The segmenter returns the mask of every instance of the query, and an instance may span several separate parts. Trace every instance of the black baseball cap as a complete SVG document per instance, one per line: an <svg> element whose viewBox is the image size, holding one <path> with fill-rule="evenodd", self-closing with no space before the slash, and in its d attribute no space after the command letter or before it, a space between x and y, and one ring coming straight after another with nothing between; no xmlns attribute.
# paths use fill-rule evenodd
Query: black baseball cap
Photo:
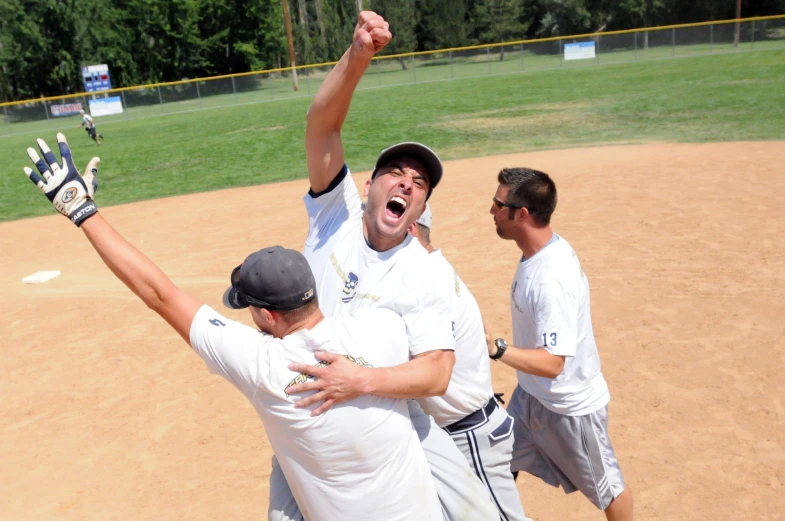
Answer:
<svg viewBox="0 0 785 521"><path fill-rule="evenodd" d="M304 305L316 298L314 276L306 259L300 252L277 246L262 249L248 256L243 263L233 270L231 276L231 285L223 295L223 305L233 309L242 309L252 306L273 310L294 310Z"/></svg>
<svg viewBox="0 0 785 521"><path fill-rule="evenodd" d="M377 159L374 171L371 177L374 177L379 169L387 164L393 159L397 157L410 157L421 163L425 168L429 177L429 195L438 184L442 178L443 170L442 164L439 158L433 150L423 144L415 142L403 142L387 148L383 151Z"/></svg>

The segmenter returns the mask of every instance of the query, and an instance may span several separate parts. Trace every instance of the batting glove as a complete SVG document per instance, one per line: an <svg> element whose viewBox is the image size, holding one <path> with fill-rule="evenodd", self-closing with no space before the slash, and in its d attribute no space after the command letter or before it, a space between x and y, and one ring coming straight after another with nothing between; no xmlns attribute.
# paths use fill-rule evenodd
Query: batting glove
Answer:
<svg viewBox="0 0 785 521"><path fill-rule="evenodd" d="M29 167L24 168L25 173L33 183L35 183L53 204L56 210L67 217L78 226L88 218L97 212L97 207L92 199L97 187L97 169L100 162L99 158L95 157L88 163L86 175L82 177L73 162L70 150L65 137L62 133L58 133L57 137L62 163L59 163L45 142L39 138L37 142L39 148L44 157L43 161L34 148L27 148L28 155L40 173L43 179Z"/></svg>

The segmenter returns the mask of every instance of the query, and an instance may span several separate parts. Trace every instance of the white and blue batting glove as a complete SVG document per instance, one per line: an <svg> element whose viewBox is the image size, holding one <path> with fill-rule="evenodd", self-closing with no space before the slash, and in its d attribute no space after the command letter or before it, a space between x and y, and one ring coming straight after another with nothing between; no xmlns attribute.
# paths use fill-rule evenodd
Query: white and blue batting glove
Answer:
<svg viewBox="0 0 785 521"><path fill-rule="evenodd" d="M44 157L43 161L34 148L27 148L28 155L40 173L43 179L29 167L24 168L25 173L30 180L37 185L52 203L57 211L67 217L78 226L89 217L97 213L97 207L92 197L97 189L97 169L100 162L99 158L95 157L88 163L85 176L81 176L73 162L70 150L65 137L62 133L58 133L57 138L62 161L62 165L56 160L55 156L44 141L40 138L36 140L39 148Z"/></svg>

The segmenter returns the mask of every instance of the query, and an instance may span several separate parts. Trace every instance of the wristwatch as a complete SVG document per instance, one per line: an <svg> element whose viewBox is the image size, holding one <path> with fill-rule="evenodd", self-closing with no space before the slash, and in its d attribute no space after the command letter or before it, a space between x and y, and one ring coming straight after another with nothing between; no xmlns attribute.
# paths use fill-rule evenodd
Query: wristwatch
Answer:
<svg viewBox="0 0 785 521"><path fill-rule="evenodd" d="M508 346L507 342L503 338L499 338L494 341L495 346L497 347L497 351L495 355L489 357L494 360L498 360L502 357Z"/></svg>

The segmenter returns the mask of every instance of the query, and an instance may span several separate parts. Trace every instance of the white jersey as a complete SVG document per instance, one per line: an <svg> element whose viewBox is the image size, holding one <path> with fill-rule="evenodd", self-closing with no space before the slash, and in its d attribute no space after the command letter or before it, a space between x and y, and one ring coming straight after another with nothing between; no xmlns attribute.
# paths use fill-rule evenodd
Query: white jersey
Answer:
<svg viewBox="0 0 785 521"><path fill-rule="evenodd" d="M554 380L517 371L519 385L549 409L560 414L575 416L593 413L608 404L610 397L607 384L602 375L599 356L593 332L590 309L590 293L588 280L575 253L567 241L555 234L551 242L533 256L519 263L512 286L511 300L514 346L518 348L544 348L552 354L566 357L564 367L560 375Z"/></svg>
<svg viewBox="0 0 785 521"><path fill-rule="evenodd" d="M410 235L399 245L384 252L377 252L369 246L364 236L362 219L363 211L359 193L346 166L333 182L330 190L315 197L309 194L304 197L309 217L310 228L303 252L315 276L320 309L328 316L346 315L362 308L383 307L394 311L405 321L410 352L412 356L435 350L454 349L450 302L450 288L453 282L451 273L436 269L436 264L428 259L428 252Z"/></svg>
<svg viewBox="0 0 785 521"><path fill-rule="evenodd" d="M309 416L316 405L303 409L294 408L295 397L287 395L284 390L292 384L304 382L311 377L288 370L289 363L319 364L314 355L314 350L324 350L343 355L359 365L381 367L399 365L409 359L404 322L389 310L363 310L350 317L326 318L311 330L300 330L280 340L240 323L227 319L205 304L197 313L191 326L190 341L193 348L202 358L211 372L223 376L248 398L261 418L271 444L302 513L308 521L361 520L442 520L442 512L432 476L421 445L410 420L406 401L366 395L333 407L324 414L314 417Z"/></svg>
<svg viewBox="0 0 785 521"><path fill-rule="evenodd" d="M94 126L93 119L90 115L86 114L84 114L82 118L82 124L87 128L91 128Z"/></svg>
<svg viewBox="0 0 785 521"><path fill-rule="evenodd" d="M444 427L460 420L486 405L493 395L489 358L480 309L475 299L449 262L439 250L434 250L428 257L437 264L437 269L450 273L453 279L452 290L452 318L455 336L455 363L447 392L443 396L427 398L423 405L423 409L433 416L439 427Z"/></svg>

